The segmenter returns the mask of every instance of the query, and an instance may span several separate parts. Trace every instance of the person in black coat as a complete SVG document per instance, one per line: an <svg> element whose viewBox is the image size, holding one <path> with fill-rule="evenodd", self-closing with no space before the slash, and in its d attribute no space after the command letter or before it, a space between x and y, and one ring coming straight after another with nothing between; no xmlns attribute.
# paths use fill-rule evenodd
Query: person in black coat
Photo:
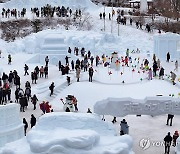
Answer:
<svg viewBox="0 0 180 154"><path fill-rule="evenodd" d="M170 53L168 51L167 56L167 62L169 62L170 58Z"/></svg>
<svg viewBox="0 0 180 154"><path fill-rule="evenodd" d="M8 78L7 74L3 73L2 77L3 83L7 83L8 79Z"/></svg>
<svg viewBox="0 0 180 154"><path fill-rule="evenodd" d="M12 100L11 99L11 89L12 88L8 87L7 92L8 97L8 101Z"/></svg>
<svg viewBox="0 0 180 154"><path fill-rule="evenodd" d="M155 77L156 76L156 72L158 67L156 61L153 63L153 76Z"/></svg>
<svg viewBox="0 0 180 154"><path fill-rule="evenodd" d="M25 118L23 118L24 130L24 134L26 137L27 127L28 129L28 124Z"/></svg>
<svg viewBox="0 0 180 154"><path fill-rule="evenodd" d="M59 71L61 71L61 61L59 61L58 64Z"/></svg>
<svg viewBox="0 0 180 154"><path fill-rule="evenodd" d="M31 88L31 85L29 81L26 81L25 86L25 88Z"/></svg>
<svg viewBox="0 0 180 154"><path fill-rule="evenodd" d="M92 82L93 73L94 71L92 67L90 67L89 70L89 82Z"/></svg>
<svg viewBox="0 0 180 154"><path fill-rule="evenodd" d="M65 57L66 65L69 65L69 57L67 56Z"/></svg>
<svg viewBox="0 0 180 154"><path fill-rule="evenodd" d="M72 71L74 71L74 61L72 59L71 64Z"/></svg>
<svg viewBox="0 0 180 154"><path fill-rule="evenodd" d="M49 88L51 92L50 91L50 96L53 95L54 89L55 85L54 87L54 82L52 82L50 86L49 87Z"/></svg>
<svg viewBox="0 0 180 154"><path fill-rule="evenodd" d="M2 100L3 94L3 90L2 92L3 88L1 86L0 89L0 105L3 104Z"/></svg>
<svg viewBox="0 0 180 154"><path fill-rule="evenodd" d="M170 132L168 132L168 136L167 134L165 138L164 137L165 145L165 154L169 154L170 150L171 143L172 141L172 137L170 136Z"/></svg>
<svg viewBox="0 0 180 154"><path fill-rule="evenodd" d="M7 101L7 91L4 87L2 90L2 101L4 105L4 101L6 105Z"/></svg>
<svg viewBox="0 0 180 154"><path fill-rule="evenodd" d="M28 71L29 67L25 64L24 69L25 73L24 76L26 76L26 74L29 75Z"/></svg>
<svg viewBox="0 0 180 154"><path fill-rule="evenodd" d="M32 98L31 99L32 103L34 106L34 111L36 109L36 105L38 100L36 95L34 94Z"/></svg>
<svg viewBox="0 0 180 154"><path fill-rule="evenodd" d="M169 125L169 119L170 121L170 126L172 126L172 121L174 117L174 115L170 114L168 114L167 120L167 124L165 125Z"/></svg>
<svg viewBox="0 0 180 154"><path fill-rule="evenodd" d="M10 71L8 80L10 88L11 86L12 88L14 76L15 75L11 72L13 71Z"/></svg>
<svg viewBox="0 0 180 154"><path fill-rule="evenodd" d="M79 65L80 67L80 63L81 63L79 59L76 60L76 65Z"/></svg>
<svg viewBox="0 0 180 154"><path fill-rule="evenodd" d="M18 103L19 101L19 89L18 87L15 91L15 98L16 100L14 101Z"/></svg>
<svg viewBox="0 0 180 154"><path fill-rule="evenodd" d="M36 125L36 119L32 113L30 123L31 124L31 128Z"/></svg>
<svg viewBox="0 0 180 154"><path fill-rule="evenodd" d="M19 98L20 108L20 112L25 112L24 108L25 106L25 100L23 96L22 96L20 97Z"/></svg>
<svg viewBox="0 0 180 154"><path fill-rule="evenodd" d="M38 75L36 71L34 71L34 80L36 85L38 83L36 82L38 78Z"/></svg>
<svg viewBox="0 0 180 154"><path fill-rule="evenodd" d="M20 88L20 78L17 74L15 81L16 79L16 84L15 82L16 88L18 88L16 87Z"/></svg>
<svg viewBox="0 0 180 154"><path fill-rule="evenodd" d="M33 71L32 73L31 71L31 75L32 85L34 82L35 76Z"/></svg>
<svg viewBox="0 0 180 154"><path fill-rule="evenodd" d="M40 70L38 66L36 66L34 70L35 74L36 72L37 78L38 78Z"/></svg>
<svg viewBox="0 0 180 154"><path fill-rule="evenodd" d="M48 66L45 66L44 69L45 78L48 78Z"/></svg>
<svg viewBox="0 0 180 154"><path fill-rule="evenodd" d="M0 87L2 87L2 79L0 77Z"/></svg>
<svg viewBox="0 0 180 154"><path fill-rule="evenodd" d="M159 73L159 79L165 80L163 79L164 73L164 68L162 66Z"/></svg>

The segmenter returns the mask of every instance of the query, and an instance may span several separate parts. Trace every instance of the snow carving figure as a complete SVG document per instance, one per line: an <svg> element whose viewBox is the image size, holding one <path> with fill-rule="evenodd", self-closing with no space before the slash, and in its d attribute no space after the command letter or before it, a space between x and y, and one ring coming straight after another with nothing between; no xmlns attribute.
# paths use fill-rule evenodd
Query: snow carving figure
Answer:
<svg viewBox="0 0 180 154"><path fill-rule="evenodd" d="M147 0L141 0L140 3L140 13L147 13Z"/></svg>

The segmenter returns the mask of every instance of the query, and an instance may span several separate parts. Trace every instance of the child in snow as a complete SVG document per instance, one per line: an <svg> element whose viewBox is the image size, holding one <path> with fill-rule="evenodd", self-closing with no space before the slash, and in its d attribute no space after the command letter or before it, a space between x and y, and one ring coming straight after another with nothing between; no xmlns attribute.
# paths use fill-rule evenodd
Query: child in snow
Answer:
<svg viewBox="0 0 180 154"><path fill-rule="evenodd" d="M152 71L150 67L149 69L148 76L148 80L152 80Z"/></svg>

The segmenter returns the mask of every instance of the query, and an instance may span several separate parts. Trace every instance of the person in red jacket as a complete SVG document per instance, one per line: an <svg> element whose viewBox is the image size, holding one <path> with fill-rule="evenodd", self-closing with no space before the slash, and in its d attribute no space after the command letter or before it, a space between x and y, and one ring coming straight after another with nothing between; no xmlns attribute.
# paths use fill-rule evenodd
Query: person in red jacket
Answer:
<svg viewBox="0 0 180 154"><path fill-rule="evenodd" d="M128 68L128 57L126 55L125 60L125 64Z"/></svg>
<svg viewBox="0 0 180 154"><path fill-rule="evenodd" d="M50 106L48 101L47 103L46 101L45 105L45 109L46 113L50 113L51 104Z"/></svg>

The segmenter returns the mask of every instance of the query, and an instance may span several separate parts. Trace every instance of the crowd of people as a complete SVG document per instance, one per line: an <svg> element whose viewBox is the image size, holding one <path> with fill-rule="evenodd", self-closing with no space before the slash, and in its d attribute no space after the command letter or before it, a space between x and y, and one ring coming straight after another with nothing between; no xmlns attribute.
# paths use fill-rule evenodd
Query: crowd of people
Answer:
<svg viewBox="0 0 180 154"><path fill-rule="evenodd" d="M73 16L73 18L77 18L82 16L82 11L83 10L79 9L74 10L68 7L67 8L64 6L58 6L56 7L49 4L48 4L44 6L39 8L37 7L31 8L31 13L35 15L37 18L42 17L56 17L54 16L61 17L69 17ZM1 12L2 18L8 18L12 17L16 19L19 18L25 17L26 13L27 15L27 10L28 9L24 8L21 10L7 8L8 9L2 8L2 14Z"/></svg>
<svg viewBox="0 0 180 154"><path fill-rule="evenodd" d="M4 72L0 81L0 104L5 104L12 101L11 96L11 88L15 85L15 102L20 104L20 112L26 112L30 100L35 111L39 100L36 95L31 93L31 84L37 84L38 79L44 78L48 79L49 62L50 62L49 58L47 55L44 60L45 66L36 66L31 73L31 81L26 81L24 88L21 84L21 79L16 70L10 71L8 75ZM83 72L88 72L89 76L89 82L93 81L94 68L100 65L107 67L106 63L112 63L114 57L109 58L107 55L103 54L101 56L97 55L94 57L91 53L91 51L86 51L85 47L79 48L75 46L73 50L70 46L67 51L69 54L65 58L65 65L60 60L58 63L58 69L62 75L69 75L70 71L74 73L78 82L80 82L81 76ZM144 59L142 65L141 63L140 69L146 71L148 75L147 79L151 80L154 78L159 77L159 79L164 79L164 69L159 59L158 60L155 54L154 54L152 59L153 63L151 67L148 59ZM130 63L132 63L132 58L130 54L140 53L139 49L131 51L127 49L124 55L117 59L119 63L123 63L125 67L130 67ZM169 153L171 142L173 142L172 146L176 146L176 140L179 135L177 130L171 138L170 133L164 138L165 144L165 152ZM69 105L73 106L74 110L71 110L71 106L67 106L64 110L66 112L78 111L78 102L76 96L69 96L70 103ZM53 112L52 107L48 101L42 101L42 103L39 103L39 108L42 112L42 114ZM120 135L129 134L129 126L124 118L120 123ZM171 80L174 86L175 83L176 75L173 71L178 71L178 62L176 59L175 64L175 69L170 72L171 76ZM49 87L51 97L54 94L55 84L53 81ZM24 66L24 76L30 75L29 71L29 67L26 63ZM26 134L28 126L27 120L23 117L24 129L25 136ZM32 128L36 123L36 119L32 113L30 123ZM172 120L174 116L168 114L167 125L169 125L169 119L170 121L170 126L172 126ZM8 56L8 64L12 66L12 58L10 54ZM169 51L167 54L167 63L169 63L171 58ZM67 57L73 53L77 59L72 59L70 62L70 57ZM69 86L71 81L69 76L67 76L67 83ZM113 123L117 122L115 116L112 121ZM87 113L92 113L89 107ZM137 62L140 63L140 59L137 59ZM159 71L159 76L157 72L157 71ZM61 100L65 104L66 103Z"/></svg>
<svg viewBox="0 0 180 154"><path fill-rule="evenodd" d="M127 16L126 18L124 10L120 10L119 8L116 12L113 8L112 11L113 12L108 13L108 19L110 20L114 20L112 19L113 17L116 18L117 24L127 25ZM147 23L148 24L143 25L143 22L139 19L132 19L130 16L129 21L129 25L131 25L132 27L133 23L134 23L137 29L143 30L143 26L144 26L144 30L145 30L149 33L153 31L152 27L151 25ZM105 20L107 15L106 16L106 12L100 12L99 14L99 18ZM161 33L160 31L159 29L159 33Z"/></svg>

